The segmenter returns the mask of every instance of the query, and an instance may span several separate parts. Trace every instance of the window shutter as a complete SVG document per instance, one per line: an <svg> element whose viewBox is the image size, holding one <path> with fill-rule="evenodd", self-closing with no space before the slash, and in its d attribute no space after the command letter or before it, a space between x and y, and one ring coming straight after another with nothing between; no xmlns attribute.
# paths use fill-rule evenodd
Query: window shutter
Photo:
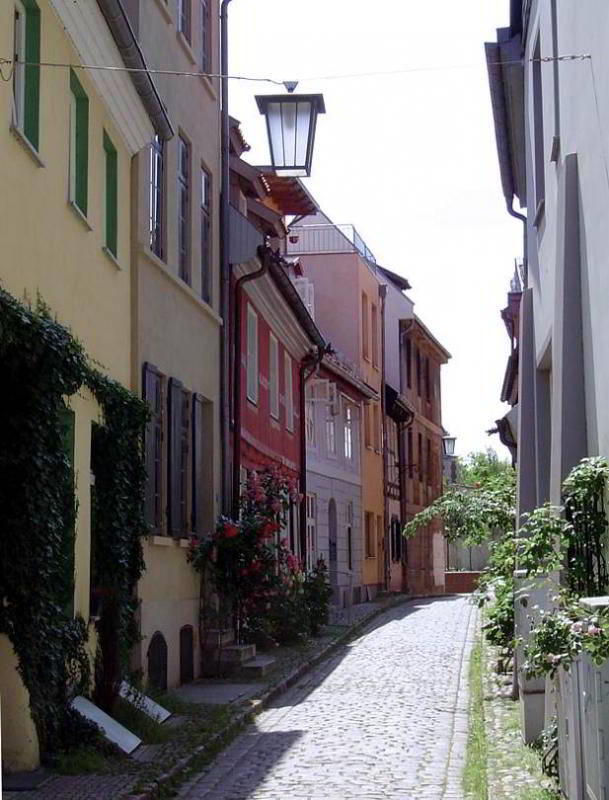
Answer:
<svg viewBox="0 0 609 800"><path fill-rule="evenodd" d="M279 418L279 381L278 377L279 369L278 342L274 335L270 333L269 336L269 406L271 416L277 419Z"/></svg>
<svg viewBox="0 0 609 800"><path fill-rule="evenodd" d="M169 382L168 403L168 430L169 436L168 451L168 526L171 536L180 537L182 533L181 507L182 493L182 424L183 402L183 390L181 382L172 377Z"/></svg>
<svg viewBox="0 0 609 800"><path fill-rule="evenodd" d="M257 315L248 304L247 323L247 396L254 403L258 403L258 336Z"/></svg>
<svg viewBox="0 0 609 800"><path fill-rule="evenodd" d="M146 521L154 531L160 530L161 516L160 489L161 479L161 379L155 366L147 362L143 365L143 395L150 408L151 418L147 425L145 439L145 462L147 477L145 500L145 515Z"/></svg>
<svg viewBox="0 0 609 800"><path fill-rule="evenodd" d="M192 523L193 531L200 536L204 534L204 506L205 490L204 451L204 402L201 396L193 393L192 406L192 447L193 459L192 482Z"/></svg>

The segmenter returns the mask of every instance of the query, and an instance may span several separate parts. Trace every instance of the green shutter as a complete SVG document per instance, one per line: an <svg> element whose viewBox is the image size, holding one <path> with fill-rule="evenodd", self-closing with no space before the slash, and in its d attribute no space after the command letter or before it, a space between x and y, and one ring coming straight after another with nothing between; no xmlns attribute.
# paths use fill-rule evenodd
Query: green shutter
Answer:
<svg viewBox="0 0 609 800"><path fill-rule="evenodd" d="M40 91L40 66L25 66L25 73L24 111L23 130L24 134L35 149L39 150L39 113ZM27 63L39 64L40 60L40 12L35 0L23 0L26 11L25 56Z"/></svg>
<svg viewBox="0 0 609 800"><path fill-rule="evenodd" d="M70 73L70 89L76 100L75 143L75 192L74 201L83 214L87 215L88 190L88 99L75 73L71 68Z"/></svg>
<svg viewBox="0 0 609 800"><path fill-rule="evenodd" d="M63 599L65 612L68 617L74 617L75 565L74 547L75 543L75 531L73 527L66 534L64 540L64 563L65 571L63 583L64 595ZM62 444L69 463L70 472L72 484L75 485L74 459L75 439L75 413L61 403L59 411L59 421L61 429Z"/></svg>
<svg viewBox="0 0 609 800"><path fill-rule="evenodd" d="M103 141L105 157L105 243L108 250L116 257L117 252L117 152L110 139L104 130Z"/></svg>

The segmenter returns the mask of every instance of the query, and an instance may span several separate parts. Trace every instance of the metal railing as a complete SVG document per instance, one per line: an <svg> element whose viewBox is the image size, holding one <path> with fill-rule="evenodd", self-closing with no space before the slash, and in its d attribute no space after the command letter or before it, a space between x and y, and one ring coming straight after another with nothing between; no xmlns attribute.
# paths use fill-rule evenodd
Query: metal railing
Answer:
<svg viewBox="0 0 609 800"><path fill-rule="evenodd" d="M343 253L356 252L372 265L376 265L376 258L354 226L350 224L312 224L310 225L291 226L287 244L287 254L292 255L311 253Z"/></svg>

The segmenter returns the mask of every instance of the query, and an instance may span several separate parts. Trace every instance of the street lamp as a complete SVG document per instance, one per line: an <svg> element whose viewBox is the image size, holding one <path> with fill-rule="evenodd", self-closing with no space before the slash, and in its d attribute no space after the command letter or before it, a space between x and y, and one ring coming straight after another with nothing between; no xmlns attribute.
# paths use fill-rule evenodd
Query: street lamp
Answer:
<svg viewBox="0 0 609 800"><path fill-rule="evenodd" d="M256 99L259 110L266 118L272 165L277 175L281 175L297 177L310 176L315 133L318 114L325 113L325 104L322 94L295 95L291 93L284 95L257 95Z"/></svg>
<svg viewBox="0 0 609 800"><path fill-rule="evenodd" d="M449 456L454 456L456 437L451 436L447 435L443 437L444 455Z"/></svg>

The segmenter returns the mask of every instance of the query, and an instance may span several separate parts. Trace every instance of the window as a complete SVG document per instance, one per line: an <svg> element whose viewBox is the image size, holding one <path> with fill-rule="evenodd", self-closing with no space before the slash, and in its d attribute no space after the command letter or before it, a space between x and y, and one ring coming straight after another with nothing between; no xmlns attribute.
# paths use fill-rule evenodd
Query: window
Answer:
<svg viewBox="0 0 609 800"><path fill-rule="evenodd" d="M315 446L315 405L313 401L307 401L305 404L305 423L306 443L311 446Z"/></svg>
<svg viewBox="0 0 609 800"><path fill-rule="evenodd" d="M370 512L365 512L365 552L367 558L374 558L375 554L375 542L374 519L374 514Z"/></svg>
<svg viewBox="0 0 609 800"><path fill-rule="evenodd" d="M14 6L14 20L13 47L15 66L13 73L13 124L27 139L35 150L39 150L39 106L40 84L40 67L36 65L40 60L40 12L36 0L16 0ZM25 67L24 63L33 64Z"/></svg>
<svg viewBox="0 0 609 800"><path fill-rule="evenodd" d="M117 254L117 228L118 216L117 212L118 194L118 187L117 152L111 140L104 130L103 137L103 144L105 165L104 200L104 239L107 250L116 258Z"/></svg>
<svg viewBox="0 0 609 800"><path fill-rule="evenodd" d="M306 527L307 533L306 552L307 566L309 570L313 570L316 560L317 541L316 536L316 522L317 498L315 494L306 494Z"/></svg>
<svg viewBox="0 0 609 800"><path fill-rule="evenodd" d="M70 70L71 107L70 112L70 200L86 217L88 200L88 99L74 71Z"/></svg>
<svg viewBox="0 0 609 800"><path fill-rule="evenodd" d="M278 345L276 337L271 333L269 333L269 401L270 415L276 419L279 419L279 378L278 374L279 368Z"/></svg>
<svg viewBox="0 0 609 800"><path fill-rule="evenodd" d="M256 405L258 402L258 318L256 313L248 303L247 310L247 398Z"/></svg>
<svg viewBox="0 0 609 800"><path fill-rule="evenodd" d="M372 342L372 362L373 366L378 367L379 365L378 340L378 321L377 306L374 304L371 305L371 320Z"/></svg>
<svg viewBox="0 0 609 800"><path fill-rule="evenodd" d="M375 404L373 407L373 432L374 448L378 453L381 448L380 421L379 406Z"/></svg>
<svg viewBox="0 0 609 800"><path fill-rule="evenodd" d="M191 0L177 0L177 29L186 39L190 44L191 40Z"/></svg>
<svg viewBox="0 0 609 800"><path fill-rule="evenodd" d="M211 31L210 4L211 0L200 0L201 20L201 71L208 74L212 71L211 46Z"/></svg>
<svg viewBox="0 0 609 800"><path fill-rule="evenodd" d="M362 321L362 354L364 359L369 360L369 330L368 307L368 299L365 293L362 293L362 303L361 307Z"/></svg>
<svg viewBox="0 0 609 800"><path fill-rule="evenodd" d="M433 481L433 468L431 452L431 441L428 437L427 439L426 470L427 484L431 485Z"/></svg>
<svg viewBox="0 0 609 800"><path fill-rule="evenodd" d="M364 439L366 447L371 447L370 415L371 413L370 408L370 404L364 404Z"/></svg>
<svg viewBox="0 0 609 800"><path fill-rule="evenodd" d="M145 496L145 518L152 532L160 532L162 524L162 446L163 402L162 377L153 365L145 363L143 369L143 393L150 410L150 418L146 428L145 439L145 461L147 476Z"/></svg>
<svg viewBox="0 0 609 800"><path fill-rule="evenodd" d="M353 460L353 409L347 405L345 409L344 432L344 455L347 460Z"/></svg>
<svg viewBox="0 0 609 800"><path fill-rule="evenodd" d="M391 521L391 558L393 562L397 562L401 561L402 555L402 538L399 520L394 516Z"/></svg>
<svg viewBox="0 0 609 800"><path fill-rule="evenodd" d="M384 542L383 519L381 515L377 515L376 520L376 532L378 545L377 550L377 556L382 559L382 553L384 550Z"/></svg>
<svg viewBox="0 0 609 800"><path fill-rule="evenodd" d="M190 144L180 135L178 141L178 255L179 277L190 285L190 185L189 181L190 163Z"/></svg>
<svg viewBox="0 0 609 800"><path fill-rule="evenodd" d="M349 571L353 569L353 545L352 541L353 515L353 504L351 501L347 503L346 511L347 525L347 563Z"/></svg>
<svg viewBox="0 0 609 800"><path fill-rule="evenodd" d="M417 395L420 396L421 394L421 355L419 349L415 347L416 353L415 357L416 365L416 375L417 391Z"/></svg>
<svg viewBox="0 0 609 800"><path fill-rule="evenodd" d="M413 434L411 428L408 431L408 453L407 457L408 469L408 477L412 479L414 475L414 463L413 440Z"/></svg>
<svg viewBox="0 0 609 800"><path fill-rule="evenodd" d="M422 435L420 432L418 435L418 477L419 481L424 481L424 471L423 452Z"/></svg>
<svg viewBox="0 0 609 800"><path fill-rule="evenodd" d="M406 374L407 388L412 388L412 362L411 343L410 338L406 338Z"/></svg>
<svg viewBox="0 0 609 800"><path fill-rule="evenodd" d="M200 208L201 248L201 291L202 297L205 302L210 303L211 299L211 239L210 233L211 229L211 207L210 176L204 167L201 167L201 204Z"/></svg>
<svg viewBox="0 0 609 800"><path fill-rule="evenodd" d="M185 536L190 529L189 500L188 495L190 471L190 446L191 442L190 421L190 394L184 390L180 381L173 378L169 379L168 403L168 431L169 435L168 450L168 516L169 530L172 536L179 537Z"/></svg>
<svg viewBox="0 0 609 800"><path fill-rule="evenodd" d="M545 196L545 178L544 145L543 103L542 90L542 69L540 39L539 34L534 48L532 69L533 97L534 152L535 163L534 167L535 183L535 197L536 201L535 222L537 222Z"/></svg>
<svg viewBox="0 0 609 800"><path fill-rule="evenodd" d="M164 202L164 142L157 134L150 145L150 172L149 195L149 245L152 252L160 259L164 259L163 234Z"/></svg>
<svg viewBox="0 0 609 800"><path fill-rule="evenodd" d="M286 419L286 428L290 431L294 431L294 418L293 395L293 383L292 360L289 354L285 351L284 356L285 384L285 397Z"/></svg>
<svg viewBox="0 0 609 800"><path fill-rule="evenodd" d="M326 442L327 454L330 456L336 456L336 426L334 417L331 416L326 419Z"/></svg>
<svg viewBox="0 0 609 800"><path fill-rule="evenodd" d="M429 357L425 357L425 396L428 403L431 399L430 371L430 362Z"/></svg>

